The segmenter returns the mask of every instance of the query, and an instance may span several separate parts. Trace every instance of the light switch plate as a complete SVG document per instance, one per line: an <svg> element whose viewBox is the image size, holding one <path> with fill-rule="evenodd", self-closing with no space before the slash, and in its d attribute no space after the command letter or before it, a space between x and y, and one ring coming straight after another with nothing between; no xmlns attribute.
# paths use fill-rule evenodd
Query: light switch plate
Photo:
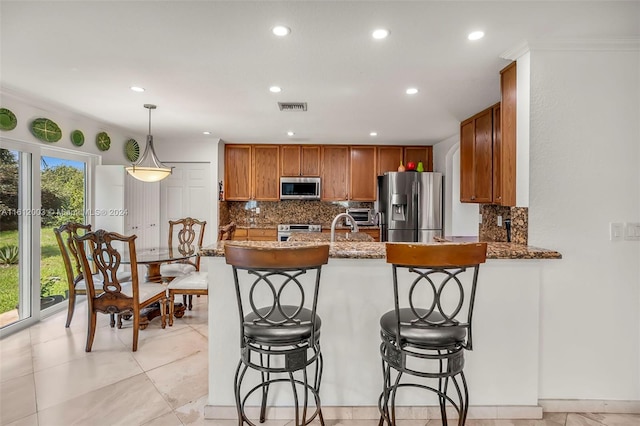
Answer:
<svg viewBox="0 0 640 426"><path fill-rule="evenodd" d="M627 240L640 240L640 223L625 223L624 226L624 239Z"/></svg>
<svg viewBox="0 0 640 426"><path fill-rule="evenodd" d="M497 217L497 225L498 227L502 227L502 217L503 216L499 215Z"/></svg>
<svg viewBox="0 0 640 426"><path fill-rule="evenodd" d="M479 214L479 218L478 221L479 219L478 223L481 224L482 224L482 214Z"/></svg>
<svg viewBox="0 0 640 426"><path fill-rule="evenodd" d="M623 223L610 223L610 240L613 241L620 241L623 239L623 235L624 231Z"/></svg>

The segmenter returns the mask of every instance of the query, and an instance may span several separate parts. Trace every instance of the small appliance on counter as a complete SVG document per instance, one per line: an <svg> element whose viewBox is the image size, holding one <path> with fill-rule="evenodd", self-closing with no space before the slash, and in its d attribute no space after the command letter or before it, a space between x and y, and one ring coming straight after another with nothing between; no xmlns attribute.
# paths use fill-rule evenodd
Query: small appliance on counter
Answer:
<svg viewBox="0 0 640 426"><path fill-rule="evenodd" d="M376 225L375 220L375 214L372 208L347 208L346 213L350 215L358 226L369 226ZM345 219L345 223L347 226L351 226L350 219Z"/></svg>
<svg viewBox="0 0 640 426"><path fill-rule="evenodd" d="M435 237L441 237L443 233L443 181L441 173L427 172L388 172L378 178L378 207L380 214L381 241L400 242L432 242Z"/></svg>

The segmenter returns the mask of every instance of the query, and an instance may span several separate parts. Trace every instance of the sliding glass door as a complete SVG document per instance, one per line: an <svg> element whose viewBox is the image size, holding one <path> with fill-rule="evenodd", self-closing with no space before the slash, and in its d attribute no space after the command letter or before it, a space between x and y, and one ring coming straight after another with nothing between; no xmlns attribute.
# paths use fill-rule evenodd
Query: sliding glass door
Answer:
<svg viewBox="0 0 640 426"><path fill-rule="evenodd" d="M39 222L33 203L33 165L34 153L23 149L8 149L3 146L0 150L0 191L1 195L0 203L0 328L32 318L34 305L33 290L31 284L33 277L32 261L33 257L33 238L34 222Z"/></svg>
<svg viewBox="0 0 640 426"><path fill-rule="evenodd" d="M68 285L61 256L53 232L53 228L70 221L85 223L91 218L86 215L89 197L91 165L96 164L99 157L0 138L0 265L0 336L31 325L44 316L66 309L66 304Z"/></svg>

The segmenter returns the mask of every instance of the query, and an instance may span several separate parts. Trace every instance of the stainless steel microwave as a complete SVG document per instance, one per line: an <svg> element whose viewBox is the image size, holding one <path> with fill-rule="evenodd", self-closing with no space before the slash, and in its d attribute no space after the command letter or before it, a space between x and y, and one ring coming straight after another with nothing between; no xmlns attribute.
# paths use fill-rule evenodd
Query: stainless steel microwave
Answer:
<svg viewBox="0 0 640 426"><path fill-rule="evenodd" d="M321 179L318 177L280 177L280 200L319 200L321 197Z"/></svg>

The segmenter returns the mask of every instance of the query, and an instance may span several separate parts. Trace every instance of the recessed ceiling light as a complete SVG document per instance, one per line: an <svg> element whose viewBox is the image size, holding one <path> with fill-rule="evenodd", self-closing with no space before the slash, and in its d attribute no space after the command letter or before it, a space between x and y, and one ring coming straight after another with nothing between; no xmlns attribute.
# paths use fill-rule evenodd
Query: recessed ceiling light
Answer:
<svg viewBox="0 0 640 426"><path fill-rule="evenodd" d="M278 86L272 86L269 88L270 92L274 93L278 93L282 91L282 89Z"/></svg>
<svg viewBox="0 0 640 426"><path fill-rule="evenodd" d="M369 135L373 137L378 135L377 132L370 132L370 133Z"/></svg>
<svg viewBox="0 0 640 426"><path fill-rule="evenodd" d="M386 29L377 29L373 31L372 36L375 39L385 39L390 33L390 31Z"/></svg>
<svg viewBox="0 0 640 426"><path fill-rule="evenodd" d="M212 133L209 131L204 131L203 134L205 135L209 135Z"/></svg>
<svg viewBox="0 0 640 426"><path fill-rule="evenodd" d="M416 88L409 88L406 90L406 94L413 95L418 93L418 89Z"/></svg>
<svg viewBox="0 0 640 426"><path fill-rule="evenodd" d="M468 39L473 41L478 40L484 37L484 35L485 35L483 31L473 31L475 32L471 32L468 36Z"/></svg>
<svg viewBox="0 0 640 426"><path fill-rule="evenodd" d="M272 32L276 35L282 37L287 35L291 32L290 28L289 28L285 26L276 26L272 28Z"/></svg>
<svg viewBox="0 0 640 426"><path fill-rule="evenodd" d="M131 86L130 89L135 92L144 92L145 90L144 88L136 86Z"/></svg>
<svg viewBox="0 0 640 426"><path fill-rule="evenodd" d="M289 136L293 136L296 134L292 131L288 131L287 134Z"/></svg>

